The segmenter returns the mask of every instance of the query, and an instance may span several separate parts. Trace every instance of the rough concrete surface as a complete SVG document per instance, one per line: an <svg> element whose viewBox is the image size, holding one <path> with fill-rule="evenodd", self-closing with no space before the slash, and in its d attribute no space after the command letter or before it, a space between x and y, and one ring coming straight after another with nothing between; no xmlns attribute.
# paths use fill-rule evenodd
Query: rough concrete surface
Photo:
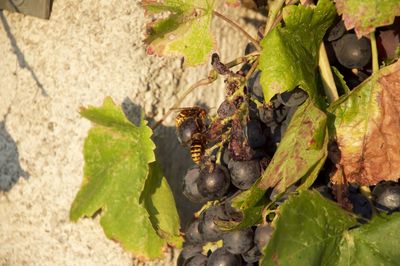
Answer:
<svg viewBox="0 0 400 266"><path fill-rule="evenodd" d="M5 11L0 13L0 191L0 232L0 265L141 265L116 243L106 238L97 219L80 219L77 223L71 223L68 218L70 205L78 191L82 178L83 161L82 148L90 123L78 115L79 106L99 105L108 94L132 116L141 105L150 121L157 120L174 103L178 94L196 80L205 77L211 66L183 69L181 59L168 59L146 56L142 41L147 19L136 1L118 0L89 0L85 1L69 0L55 0L49 21L39 19ZM181 180L186 170L191 164L188 152L177 144L171 116L155 133L155 140L158 147L157 154L175 194L181 214L186 213L183 225L191 217L187 213L198 207L187 202L181 194ZM219 52L223 61L228 61L242 54L246 41L242 35L223 22L214 22ZM215 109L223 99L223 81L218 82L208 88L198 89L181 106L204 104ZM249 10L228 10L222 6L221 10L245 26L255 36L255 29L244 17L261 18ZM179 252L171 250L164 261L153 262L154 265L173 265Z"/></svg>

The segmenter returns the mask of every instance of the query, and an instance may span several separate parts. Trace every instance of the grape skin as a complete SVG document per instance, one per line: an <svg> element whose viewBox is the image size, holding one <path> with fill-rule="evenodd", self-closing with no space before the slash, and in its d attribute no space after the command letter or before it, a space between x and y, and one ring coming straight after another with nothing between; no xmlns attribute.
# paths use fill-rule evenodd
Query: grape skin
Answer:
<svg viewBox="0 0 400 266"><path fill-rule="evenodd" d="M198 166L194 166L188 170L183 180L183 194L191 201L197 203L205 202L206 200L200 193L198 190L197 183L198 179L200 175L200 169Z"/></svg>
<svg viewBox="0 0 400 266"><path fill-rule="evenodd" d="M358 39L356 35L351 33L345 33L339 40L332 42L335 54L340 64L349 69L358 68L362 68L367 65L370 61L371 57L371 49L369 41L364 37Z"/></svg>
<svg viewBox="0 0 400 266"><path fill-rule="evenodd" d="M387 181L389 182L382 182L377 185L376 186L373 190L372 193L373 199L378 208L386 211L390 211L399 210L400 208L400 185L397 183Z"/></svg>
<svg viewBox="0 0 400 266"><path fill-rule="evenodd" d="M231 159L228 165L229 170L231 174L231 181L234 185L240 189L244 190L249 189L256 180L260 177L261 173L260 165L258 160L244 161L236 161Z"/></svg>
<svg viewBox="0 0 400 266"><path fill-rule="evenodd" d="M218 248L211 254L208 260L207 266L232 266L241 265L242 261L241 257L238 255L233 254L228 251L224 248Z"/></svg>
<svg viewBox="0 0 400 266"><path fill-rule="evenodd" d="M197 184L200 194L207 198L209 200L213 200L218 199L225 195L229 189L230 183L230 178L229 174L222 166L216 165L212 172L210 173L208 168L203 168L200 172L200 176Z"/></svg>
<svg viewBox="0 0 400 266"><path fill-rule="evenodd" d="M236 230L226 233L223 236L224 247L231 253L234 254L240 254L245 252L252 248L254 244L253 241L254 234L252 228L247 228L249 229Z"/></svg>
<svg viewBox="0 0 400 266"><path fill-rule="evenodd" d="M268 224L263 224L265 225L259 225L255 231L254 237L254 241L260 251L263 251L269 242L273 232L273 228Z"/></svg>
<svg viewBox="0 0 400 266"><path fill-rule="evenodd" d="M196 219L189 225L185 233L185 238L188 243L197 244L201 243L203 242L203 238L198 228L200 221L199 219Z"/></svg>

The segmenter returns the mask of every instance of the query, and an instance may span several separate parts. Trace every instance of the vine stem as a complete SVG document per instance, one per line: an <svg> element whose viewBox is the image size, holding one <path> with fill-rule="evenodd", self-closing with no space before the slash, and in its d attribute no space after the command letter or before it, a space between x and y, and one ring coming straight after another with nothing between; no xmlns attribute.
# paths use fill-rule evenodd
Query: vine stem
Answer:
<svg viewBox="0 0 400 266"><path fill-rule="evenodd" d="M228 18L224 15L214 10L213 11L213 15L214 15L220 18L228 23L235 28L241 32L254 44L257 49L257 50L261 50L261 48L257 40L254 38L246 31L239 25L235 22Z"/></svg>
<svg viewBox="0 0 400 266"><path fill-rule="evenodd" d="M210 84L217 79L213 77L211 78L205 78L198 81L190 86L177 100L174 105L170 107L170 108L157 123L152 126L151 129L154 130L169 116L174 109L178 108L181 102L195 89L199 87L204 86Z"/></svg>
<svg viewBox="0 0 400 266"><path fill-rule="evenodd" d="M267 34L272 28L275 22L275 20L278 14L282 8L285 2L285 0L278 0L274 2L273 2L271 6L270 5L270 10L268 14L268 19L264 32L264 36L268 35Z"/></svg>
<svg viewBox="0 0 400 266"><path fill-rule="evenodd" d="M322 41L319 51L319 68L325 93L327 96L329 103L333 102L339 98L335 82L333 76L329 61L327 55L324 43Z"/></svg>
<svg viewBox="0 0 400 266"><path fill-rule="evenodd" d="M377 46L376 40L375 31L374 31L370 33L371 46L372 54L372 67L373 73L377 72L379 69L378 57Z"/></svg>

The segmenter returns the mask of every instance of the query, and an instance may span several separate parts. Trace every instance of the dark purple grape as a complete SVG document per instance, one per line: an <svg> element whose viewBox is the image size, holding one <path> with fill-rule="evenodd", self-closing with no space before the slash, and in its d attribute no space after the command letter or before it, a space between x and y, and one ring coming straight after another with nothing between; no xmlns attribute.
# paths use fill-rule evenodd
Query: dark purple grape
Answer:
<svg viewBox="0 0 400 266"><path fill-rule="evenodd" d="M201 245L186 245L182 250L177 260L177 264L178 266L182 266L187 265L188 260L193 257L197 255L197 254L201 254L202 250L203 250Z"/></svg>
<svg viewBox="0 0 400 266"><path fill-rule="evenodd" d="M295 107L299 106L308 98L308 94L304 91L298 87L290 91L287 91L281 94L277 94L277 100L278 100L284 105L288 107Z"/></svg>
<svg viewBox="0 0 400 266"><path fill-rule="evenodd" d="M268 224L263 224L265 225L259 225L255 231L254 237L254 241L260 251L263 251L265 247L266 247L270 240L273 232L274 231L272 227Z"/></svg>
<svg viewBox="0 0 400 266"><path fill-rule="evenodd" d="M232 266L241 265L242 261L241 256L233 254L228 251L224 248L218 248L211 254L208 260L207 266Z"/></svg>
<svg viewBox="0 0 400 266"><path fill-rule="evenodd" d="M223 232L219 229L215 221L222 220L227 220L228 218L225 212L225 210L223 206L218 205L209 208L202 212L199 219L200 220L199 227L199 232L201 233L204 240L210 242L214 242L220 240L222 237Z"/></svg>
<svg viewBox="0 0 400 266"><path fill-rule="evenodd" d="M351 33L344 34L339 40L333 42L333 47L337 58L341 65L345 67L350 69L357 68L362 68L367 65L370 61L371 57L371 49L369 41L364 37L358 39L356 35Z"/></svg>
<svg viewBox="0 0 400 266"><path fill-rule="evenodd" d="M290 109L291 108L283 105L280 105L278 108L274 109L274 118L277 123L281 123L285 120Z"/></svg>
<svg viewBox="0 0 400 266"><path fill-rule="evenodd" d="M248 121L245 128L244 127L244 131L247 141L252 149L256 149L260 148L264 146L266 142L266 140L261 123L257 120L252 120Z"/></svg>
<svg viewBox="0 0 400 266"><path fill-rule="evenodd" d="M349 193L348 198L352 204L353 206L353 212L358 215L364 218L365 219L371 219L372 215L372 207L368 199L363 195L359 193ZM364 222L361 219L360 222Z"/></svg>
<svg viewBox="0 0 400 266"><path fill-rule="evenodd" d="M256 97L259 101L263 101L264 100L264 96L262 87L260 83L261 71L257 70L249 79L247 82L247 86L248 92Z"/></svg>
<svg viewBox="0 0 400 266"><path fill-rule="evenodd" d="M255 263L259 261L262 255L262 254L258 248L257 245L254 245L251 249L241 254L243 259L246 263Z"/></svg>
<svg viewBox="0 0 400 266"><path fill-rule="evenodd" d="M231 175L231 181L233 185L240 189L245 190L249 189L260 176L261 172L260 165L258 160L242 161L236 161L231 159L228 165L229 170Z"/></svg>
<svg viewBox="0 0 400 266"><path fill-rule="evenodd" d="M189 259L185 265L186 266L205 266L207 265L208 257L202 254L196 254L195 256Z"/></svg>
<svg viewBox="0 0 400 266"><path fill-rule="evenodd" d="M194 166L188 170L183 180L183 193L190 201L198 203L204 202L207 200L198 192L197 182L199 178L200 173L200 169L198 166Z"/></svg>
<svg viewBox="0 0 400 266"><path fill-rule="evenodd" d="M331 200L334 200L333 193L332 195L332 190L326 185L322 185L315 188L323 197L324 197Z"/></svg>
<svg viewBox="0 0 400 266"><path fill-rule="evenodd" d="M199 131L198 122L194 117L190 117L190 118L185 119L182 123L176 130L177 135L179 143L184 146L186 146L190 145L191 141L193 135Z"/></svg>
<svg viewBox="0 0 400 266"><path fill-rule="evenodd" d="M265 107L259 109L259 115L260 119L264 124L268 126L272 123L276 125L276 122L274 118L274 113L273 108Z"/></svg>
<svg viewBox="0 0 400 266"><path fill-rule="evenodd" d="M217 111L218 116L223 119L227 117L228 117L232 116L235 112L237 108L233 102L230 102L226 100L224 100L220 105Z"/></svg>
<svg viewBox="0 0 400 266"><path fill-rule="evenodd" d="M253 43L248 43L245 48L244 56L245 55L247 55L253 52L257 51L257 48L255 47ZM252 65L248 63L244 63L240 70L241 73L242 71L243 75L246 75L251 68Z"/></svg>
<svg viewBox="0 0 400 266"><path fill-rule="evenodd" d="M286 189L282 196L275 188L271 193L270 198L270 200L274 201L277 200L276 203L276 204L280 205L281 204L294 192L295 192L298 187L299 186L293 185Z"/></svg>
<svg viewBox="0 0 400 266"><path fill-rule="evenodd" d="M199 226L200 220L198 219L196 219L189 225L185 233L185 238L188 243L197 244L201 243L203 242L203 238L199 230Z"/></svg>
<svg viewBox="0 0 400 266"><path fill-rule="evenodd" d="M229 188L230 183L230 179L229 174L222 166L216 165L212 172L206 167L200 171L200 176L197 185L198 185L198 189L201 195L205 197L209 200L213 200L218 199L224 196L227 192Z"/></svg>
<svg viewBox="0 0 400 266"><path fill-rule="evenodd" d="M386 211L390 211L399 210L400 208L400 185L399 183L391 182L387 181L389 182L382 182L377 185L376 186L373 190L372 193L373 200L378 208L383 210Z"/></svg>
<svg viewBox="0 0 400 266"><path fill-rule="evenodd" d="M235 254L240 254L245 252L252 248L254 244L253 241L254 234L252 229L250 228L246 228L248 229L236 230L228 232L223 235L223 240L224 246L230 253Z"/></svg>
<svg viewBox="0 0 400 266"><path fill-rule="evenodd" d="M345 34L346 30L343 20L340 20L340 21L331 27L327 32L327 40L330 42L336 40L340 38Z"/></svg>

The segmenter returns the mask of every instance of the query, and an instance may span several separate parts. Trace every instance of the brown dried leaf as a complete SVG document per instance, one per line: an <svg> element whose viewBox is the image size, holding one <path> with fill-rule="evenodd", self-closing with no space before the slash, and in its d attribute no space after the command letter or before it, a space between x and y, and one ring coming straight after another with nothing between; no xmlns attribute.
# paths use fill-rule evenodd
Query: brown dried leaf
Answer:
<svg viewBox="0 0 400 266"><path fill-rule="evenodd" d="M340 152L338 157L336 163L343 168L344 176L349 183L356 183L362 185L374 185L383 180L396 180L400 178L400 62L398 62L382 69L332 106L330 110L335 116L334 126L335 126L336 139ZM331 180L335 183L338 180Z"/></svg>

